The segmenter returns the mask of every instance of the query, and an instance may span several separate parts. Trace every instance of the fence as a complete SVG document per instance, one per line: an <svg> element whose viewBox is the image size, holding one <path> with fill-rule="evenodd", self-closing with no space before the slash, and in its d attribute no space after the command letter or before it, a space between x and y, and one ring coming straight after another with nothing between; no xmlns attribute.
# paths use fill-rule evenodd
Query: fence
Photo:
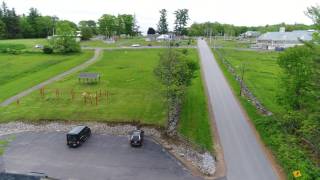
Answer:
<svg viewBox="0 0 320 180"><path fill-rule="evenodd" d="M263 114L268 116L272 115L272 112L262 105L261 103L253 94L249 89L242 78L238 75L232 65L222 54L218 49L215 49L215 51L218 56L218 60L222 60L220 61L225 65L227 69L232 75L239 84L239 85L241 89L241 95L245 96L256 108L259 112Z"/></svg>

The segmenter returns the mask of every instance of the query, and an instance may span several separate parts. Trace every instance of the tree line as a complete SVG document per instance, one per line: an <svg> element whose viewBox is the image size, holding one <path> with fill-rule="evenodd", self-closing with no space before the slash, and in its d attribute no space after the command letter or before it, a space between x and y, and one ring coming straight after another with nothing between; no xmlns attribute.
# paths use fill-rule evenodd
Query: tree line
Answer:
<svg viewBox="0 0 320 180"><path fill-rule="evenodd" d="M175 20L174 25L174 29L173 31L175 35L179 36L188 35L188 30L187 26L189 19L190 21L189 14L189 10L187 9L179 9L175 11L174 10ZM147 32L148 36L150 33L151 35L154 34L158 33L161 34L165 34L169 33L169 31L167 19L167 10L165 9L163 9L159 11L160 13L160 17L159 21L157 25L157 30L153 29L155 28L149 27L149 28Z"/></svg>
<svg viewBox="0 0 320 180"><path fill-rule="evenodd" d="M45 38L50 35L54 34L55 29L59 23L67 22L69 25L75 29L77 29L77 25L70 21L65 20L61 21L58 17L54 16L44 16L40 14L38 10L34 8L30 8L29 12L26 14L18 15L14 8L9 8L4 1L0 8L0 38L3 39L31 38Z"/></svg>
<svg viewBox="0 0 320 180"><path fill-rule="evenodd" d="M141 33L139 30L139 26L137 25L137 21L135 16L128 14L120 14L116 16L109 14L104 14L98 21L99 28L98 29L100 34L105 36L106 38L110 38L117 35L118 36L124 34L124 35L133 36L139 35Z"/></svg>
<svg viewBox="0 0 320 180"><path fill-rule="evenodd" d="M131 36L139 35L140 33L135 16L128 14L120 14L117 16L106 14L102 15L98 22L92 20L88 20L80 21L78 25L73 22L66 20L61 20L55 16L43 16L36 8L31 8L27 14L18 15L14 8L9 8L5 2L2 2L0 9L0 39L6 39L29 38L45 38L52 35L57 34L56 29L60 24L67 23L75 31L80 30L82 33L82 38L86 40L92 37L92 36L100 34L109 37L123 34Z"/></svg>
<svg viewBox="0 0 320 180"><path fill-rule="evenodd" d="M245 26L237 26L230 24L222 24L218 22L207 22L203 23L193 23L188 30L188 35L193 36L210 36L210 34L214 36L239 36L239 35L248 31L258 31L262 33L269 32L274 32L279 31L280 27L285 27L286 31L301 30L306 30L313 29L317 28L313 25L295 24L286 24L284 23L272 25L258 26L251 26L253 27Z"/></svg>

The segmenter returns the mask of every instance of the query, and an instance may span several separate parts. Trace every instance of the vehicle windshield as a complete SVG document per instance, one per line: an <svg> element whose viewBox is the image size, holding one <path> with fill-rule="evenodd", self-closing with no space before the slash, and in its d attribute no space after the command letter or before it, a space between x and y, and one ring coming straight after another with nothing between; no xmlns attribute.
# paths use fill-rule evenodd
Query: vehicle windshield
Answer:
<svg viewBox="0 0 320 180"><path fill-rule="evenodd" d="M140 140L140 136L138 135L133 135L131 139L133 141L139 141Z"/></svg>
<svg viewBox="0 0 320 180"><path fill-rule="evenodd" d="M68 135L67 138L68 141L76 141L77 140L76 136L72 135Z"/></svg>

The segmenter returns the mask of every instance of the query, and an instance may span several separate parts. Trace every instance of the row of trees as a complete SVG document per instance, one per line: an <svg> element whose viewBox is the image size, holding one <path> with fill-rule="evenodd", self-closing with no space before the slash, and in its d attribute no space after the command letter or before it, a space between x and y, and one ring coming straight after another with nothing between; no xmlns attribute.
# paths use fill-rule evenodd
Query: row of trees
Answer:
<svg viewBox="0 0 320 180"><path fill-rule="evenodd" d="M121 14L116 16L105 14L96 22L92 20L82 21L79 22L78 26L73 22L64 20L64 21L59 20L59 18L55 16L43 16L39 13L37 9L33 8L29 10L28 14L17 15L14 8L10 9L7 6L5 2L3 2L0 8L0 39L27 38L45 38L50 35L57 34L55 30L60 23L67 23L75 30L73 31L80 30L82 33L82 39L86 40L91 38L93 36L99 34L105 35L107 37L112 37L110 36L125 34L130 36L134 36L139 34L139 27L136 20L135 16L127 14Z"/></svg>
<svg viewBox="0 0 320 180"><path fill-rule="evenodd" d="M104 14L98 21L99 28L99 33L106 36L108 38L109 38L116 35L121 35L123 34L131 36L135 36L140 34L139 29L135 16L128 14L121 14L117 16L112 15L108 14Z"/></svg>
<svg viewBox="0 0 320 180"><path fill-rule="evenodd" d="M35 8L31 8L27 15L23 14L24 15L17 15L14 8L10 9L7 6L5 2L3 2L0 8L0 38L6 38L10 39L15 38L43 38L48 36L52 34L55 26L58 21L57 17L46 16L42 16Z"/></svg>
<svg viewBox="0 0 320 180"><path fill-rule="evenodd" d="M287 32L288 31L299 30L303 30L314 29L315 27L314 25L308 26L309 25L299 24L294 24L290 25L283 23L274 25L270 25L253 27L241 26L237 26L229 24L222 24L217 22L211 23L213 22L208 22L204 23L196 23L192 24L190 28L188 30L188 35L193 36L206 36L210 35L221 36L227 35L225 36L238 36L243 33L247 31L258 31L262 33L267 32L272 32L279 31L280 27L285 27Z"/></svg>
<svg viewBox="0 0 320 180"><path fill-rule="evenodd" d="M319 160L320 156L320 77L320 33L315 33L312 42L304 42L304 46L299 46L287 49L283 54L281 54L278 61L280 66L284 71L281 83L283 90L279 97L279 102L285 107L286 111L285 115L280 120L280 122L286 132L299 138L302 144L308 144L310 149L311 149ZM320 30L320 6L316 6L308 9L306 13L314 21L316 29Z"/></svg>
<svg viewBox="0 0 320 180"><path fill-rule="evenodd" d="M193 60L188 58L188 50L186 49L182 50L178 50L173 48L169 48L160 54L160 60L158 66L154 69L154 73L166 88L165 90L168 106L168 114L167 133L170 137L176 135L176 129L179 121L181 108L186 89L191 83L192 79L194 78L194 74L198 67L197 63Z"/></svg>
<svg viewBox="0 0 320 180"><path fill-rule="evenodd" d="M189 15L189 10L187 9L179 9L174 12L175 17L174 28L174 33L179 36L183 35L187 35L187 28L188 20L190 20ZM167 11L166 9L162 9L161 11L160 9L160 19L157 26L157 31L150 27L148 30L147 34L154 34L157 32L160 34L167 34L169 31L167 19Z"/></svg>

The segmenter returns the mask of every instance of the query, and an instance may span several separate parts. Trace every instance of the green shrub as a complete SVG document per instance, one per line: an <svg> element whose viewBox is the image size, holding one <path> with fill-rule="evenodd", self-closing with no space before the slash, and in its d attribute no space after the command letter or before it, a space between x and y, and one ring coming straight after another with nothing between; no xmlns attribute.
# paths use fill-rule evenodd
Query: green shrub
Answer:
<svg viewBox="0 0 320 180"><path fill-rule="evenodd" d="M50 46L45 45L43 48L43 52L46 54L52 54L53 52L53 48Z"/></svg>
<svg viewBox="0 0 320 180"><path fill-rule="evenodd" d="M182 54L187 55L188 55L188 49L182 49Z"/></svg>

